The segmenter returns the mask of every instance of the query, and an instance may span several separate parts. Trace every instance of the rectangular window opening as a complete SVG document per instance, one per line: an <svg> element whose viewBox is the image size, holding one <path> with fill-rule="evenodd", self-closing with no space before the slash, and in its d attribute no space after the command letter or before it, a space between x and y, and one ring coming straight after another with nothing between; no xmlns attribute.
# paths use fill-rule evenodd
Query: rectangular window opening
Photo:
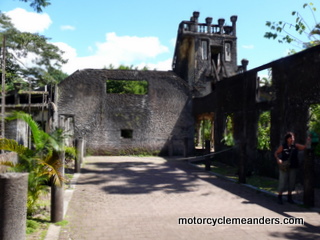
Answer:
<svg viewBox="0 0 320 240"><path fill-rule="evenodd" d="M144 80L107 80L106 82L107 88L106 86L107 92L107 93L124 94L144 95L148 94L148 81Z"/></svg>
<svg viewBox="0 0 320 240"><path fill-rule="evenodd" d="M270 142L271 144L270 138L271 120L271 112L269 111L265 111L261 113L259 117L258 124L257 134L258 138L257 149L262 150L270 150L271 148Z"/></svg>
<svg viewBox="0 0 320 240"><path fill-rule="evenodd" d="M230 42L226 42L224 46L225 50L225 60L226 62L230 62L232 60L231 57L231 44Z"/></svg>
<svg viewBox="0 0 320 240"><path fill-rule="evenodd" d="M257 72L256 83L256 102L266 102L274 100L275 96L274 89L272 85L272 68L268 68L261 71Z"/></svg>
<svg viewBox="0 0 320 240"><path fill-rule="evenodd" d="M225 116L224 130L222 142L227 146L234 146L235 144L233 135L234 131L234 127L233 114L231 113L227 114Z"/></svg>
<svg viewBox="0 0 320 240"><path fill-rule="evenodd" d="M210 47L211 55L211 59L212 73L216 80L216 81L220 81L220 80L222 77L222 73L223 73L222 69L221 60L222 47L218 46L212 46Z"/></svg>
<svg viewBox="0 0 320 240"><path fill-rule="evenodd" d="M201 41L202 47L202 60L207 60L208 58L208 45L207 41Z"/></svg>
<svg viewBox="0 0 320 240"><path fill-rule="evenodd" d="M133 130L129 129L121 129L121 137L127 139L132 139L133 137Z"/></svg>

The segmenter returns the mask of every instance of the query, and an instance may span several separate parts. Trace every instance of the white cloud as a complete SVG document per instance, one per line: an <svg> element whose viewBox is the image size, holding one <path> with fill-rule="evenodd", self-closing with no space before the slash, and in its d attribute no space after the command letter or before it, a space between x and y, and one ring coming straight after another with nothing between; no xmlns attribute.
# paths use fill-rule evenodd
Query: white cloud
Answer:
<svg viewBox="0 0 320 240"><path fill-rule="evenodd" d="M100 69L108 66L111 64L116 68L121 65L138 67L140 69L147 65L149 69L166 70L171 70L172 58L158 63L154 63L157 56L164 53L168 53L169 51L167 47L162 45L157 37L147 37L125 36L117 36L116 33L106 33L106 41L102 43L96 43L96 49L92 55L81 57L77 56L77 51L72 47L64 43L53 43L66 53L62 56L68 60L68 63L61 69L66 73L70 74L79 69L90 68L96 68ZM152 63L145 63L147 62L154 62ZM90 46L88 49L92 49Z"/></svg>
<svg viewBox="0 0 320 240"><path fill-rule="evenodd" d="M75 27L70 25L63 25L65 26L61 26L60 29L63 30L71 30L71 31L75 30Z"/></svg>
<svg viewBox="0 0 320 240"><path fill-rule="evenodd" d="M154 70L155 69L161 71L165 71L172 70L172 58L169 58L169 59L155 63L141 63L137 66L139 70L140 69L144 69L142 68L146 67L150 70Z"/></svg>
<svg viewBox="0 0 320 240"><path fill-rule="evenodd" d="M68 63L63 66L62 69L65 73L71 74L78 69L93 68L101 69L102 68L107 67L111 64L116 68L121 65L138 67L140 69L146 66L151 70L155 69L160 70L171 70L172 59L170 58L164 61L157 62L156 58L161 54L166 54L170 52L168 47L161 44L159 38L150 36L148 37L126 36L118 36L113 32L109 33L106 33L104 42L98 42L93 46L88 46L87 48L90 55L81 57L77 56L77 49L65 43L61 42L52 43L59 47L64 52L63 57L68 60ZM52 23L49 15L45 13L41 13L27 12L25 9L17 8L6 13L12 20L12 22L18 30L34 33L39 33L45 31ZM61 26L61 30L75 30L75 27L69 25ZM33 64L31 60L33 56L29 56L25 61L27 65ZM170 44L174 44L175 39L171 39Z"/></svg>
<svg viewBox="0 0 320 240"><path fill-rule="evenodd" d="M254 45L242 45L242 48L247 49L254 49Z"/></svg>
<svg viewBox="0 0 320 240"><path fill-rule="evenodd" d="M42 14L31 12L27 12L26 10L19 8L17 8L13 10L5 13L5 14L11 18L12 22L17 29L24 32L28 32L35 33L42 32L47 29L49 28L49 27L52 23L51 19L49 15L45 13L40 13Z"/></svg>
<svg viewBox="0 0 320 240"><path fill-rule="evenodd" d="M112 55L113 59L119 61L128 62L132 62L138 60L144 60L148 58L153 58L162 53L169 52L168 48L162 45L157 37L147 37L125 36L118 36L114 32L106 34L106 41L102 43L96 43L97 49L97 55L101 56Z"/></svg>

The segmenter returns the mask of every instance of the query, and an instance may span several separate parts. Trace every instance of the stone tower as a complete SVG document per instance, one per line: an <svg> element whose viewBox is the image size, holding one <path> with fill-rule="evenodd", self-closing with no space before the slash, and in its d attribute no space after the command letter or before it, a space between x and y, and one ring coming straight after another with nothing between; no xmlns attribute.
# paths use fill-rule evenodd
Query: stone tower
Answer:
<svg viewBox="0 0 320 240"><path fill-rule="evenodd" d="M211 93L216 82L219 81L225 77L229 77L233 75L237 72L237 47L236 26L237 16L231 16L230 20L232 24L231 26L225 25L225 19L218 19L217 24L212 24L212 18L208 17L205 19L206 23L199 23L198 20L200 13L194 11L190 21L182 21L179 25L173 61L173 71L186 81L193 90L195 98L205 96Z"/></svg>

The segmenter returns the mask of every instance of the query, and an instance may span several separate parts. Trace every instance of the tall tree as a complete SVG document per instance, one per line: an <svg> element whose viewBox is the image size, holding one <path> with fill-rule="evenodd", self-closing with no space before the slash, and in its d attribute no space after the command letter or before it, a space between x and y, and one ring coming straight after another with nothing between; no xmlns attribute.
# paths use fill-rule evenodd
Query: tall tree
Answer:
<svg viewBox="0 0 320 240"><path fill-rule="evenodd" d="M315 13L316 12L316 8L312 2L310 3L305 3L302 8L308 8L312 16L313 22L308 22L304 16L298 11L293 11L291 13L294 18L292 22L281 21L275 22L267 21L266 24L271 30L271 31L265 33L264 37L271 39L278 39L278 43L288 43L300 49L304 49L310 47L320 44L320 23L317 21Z"/></svg>
<svg viewBox="0 0 320 240"><path fill-rule="evenodd" d="M0 38L1 43L5 35L6 43L6 62L7 67L6 72L6 84L12 88L14 83L23 83L30 82L36 87L48 84L53 84L62 79L56 79L57 75L61 78L62 73L60 70L62 64L68 62L62 58L63 51L62 51L55 45L48 43L49 38L41 35L28 32L22 32L16 29L11 22L10 18L0 12L0 29L1 27ZM32 59L28 66L23 63L23 59L27 59L25 58Z"/></svg>

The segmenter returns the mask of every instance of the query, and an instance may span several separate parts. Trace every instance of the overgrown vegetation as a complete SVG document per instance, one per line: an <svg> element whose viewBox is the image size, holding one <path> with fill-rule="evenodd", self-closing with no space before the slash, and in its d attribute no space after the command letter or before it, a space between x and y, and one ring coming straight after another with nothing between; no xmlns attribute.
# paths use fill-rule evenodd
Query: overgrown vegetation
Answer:
<svg viewBox="0 0 320 240"><path fill-rule="evenodd" d="M258 125L258 130L257 128L258 134L258 138L257 149L262 150L271 150L270 141L270 137L271 119L270 112L268 111L264 111L266 112L261 113L259 118Z"/></svg>
<svg viewBox="0 0 320 240"><path fill-rule="evenodd" d="M135 67L132 65L129 66L121 65L117 68L115 68L115 66L111 64L110 63L108 67L104 67L104 69L108 69L113 70L113 69L124 70L139 70L139 68L137 67ZM146 66L145 66L140 70L145 71L149 70L150 69Z"/></svg>
<svg viewBox="0 0 320 240"><path fill-rule="evenodd" d="M315 149L315 154L318 156L320 156L320 146L319 142L320 130L320 104L314 104L310 106L310 111L309 126L309 132L312 142L312 144Z"/></svg>
<svg viewBox="0 0 320 240"><path fill-rule="evenodd" d="M222 141L227 146L234 146L233 129L233 116L234 115L230 114L226 116L225 129Z"/></svg>
<svg viewBox="0 0 320 240"><path fill-rule="evenodd" d="M159 156L160 152L159 150L152 150L144 148L140 147L142 148L135 147L137 148L130 148L118 150L106 151L91 149L87 149L87 156L138 156L142 157L149 156Z"/></svg>
<svg viewBox="0 0 320 240"><path fill-rule="evenodd" d="M38 203L39 199L42 194L48 194L50 184L55 184L60 185L64 180L59 170L63 163L61 162L59 154L64 150L64 137L62 129L57 129L50 134L45 133L32 118L30 115L22 112L12 112L7 119L10 120L20 119L26 122L30 128L32 135L32 142L33 146L30 148L24 146L11 139L0 139L0 149L2 150L16 152L18 155L19 159L18 163L6 162L1 162L0 164L9 167L8 171L21 172L29 172L28 185L27 210L27 215L31 216L37 213L40 207Z"/></svg>
<svg viewBox="0 0 320 240"><path fill-rule="evenodd" d="M9 17L5 15L5 13L0 12L0 21L1 29L0 36L2 59L1 57L2 62L5 62L5 77L6 91L17 89L18 90L28 90L33 89L50 84L54 84L59 82L64 79L67 75L60 70L62 65L68 61L62 58L63 52L56 46L48 42L50 39L42 35L36 33L22 32L15 28ZM44 5L47 1L41 1ZM36 2L40 5L40 1L33 1ZM3 69L0 69L1 75ZM33 64L26 64L31 62Z"/></svg>
<svg viewBox="0 0 320 240"><path fill-rule="evenodd" d="M27 219L26 228L26 232L27 234L26 239L29 240L41 240L45 239L50 223L48 215L47 216L43 216L34 218L29 218Z"/></svg>
<svg viewBox="0 0 320 240"><path fill-rule="evenodd" d="M267 21L266 24L270 29L271 31L265 33L264 37L270 39L278 39L278 43L288 43L295 47L299 49L303 49L318 45L320 44L320 24L317 20L315 15L316 9L315 5L312 2L303 4L303 9L307 8L312 16L313 22L307 22L306 18L301 13L301 11L292 11L291 14L293 18L292 22L281 21Z"/></svg>
<svg viewBox="0 0 320 240"><path fill-rule="evenodd" d="M148 93L148 82L143 80L138 81L118 80L107 80L107 93L127 94L145 95L146 94Z"/></svg>

